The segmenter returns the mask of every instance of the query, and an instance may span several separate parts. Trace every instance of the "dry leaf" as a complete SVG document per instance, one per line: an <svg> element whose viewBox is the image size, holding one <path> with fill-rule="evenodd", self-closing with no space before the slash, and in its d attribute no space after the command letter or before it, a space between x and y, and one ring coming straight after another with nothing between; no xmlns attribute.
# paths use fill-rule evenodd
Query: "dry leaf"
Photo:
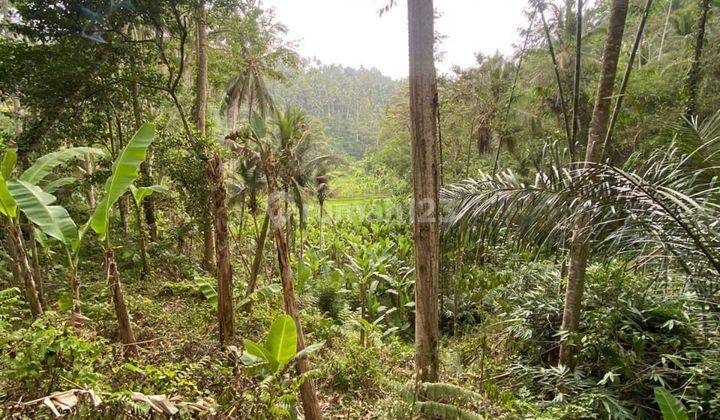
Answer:
<svg viewBox="0 0 720 420"><path fill-rule="evenodd" d="M155 404L162 407L162 411L167 414L172 415L176 414L179 411L175 405L164 395L156 395L154 396L149 396L150 399L155 402Z"/></svg>
<svg viewBox="0 0 720 420"><path fill-rule="evenodd" d="M145 402L149 404L153 410L157 412L172 415L176 414L179 411L175 405L164 395L154 395L150 396L137 392L133 392L133 398L139 401Z"/></svg>
<svg viewBox="0 0 720 420"><path fill-rule="evenodd" d="M53 403L61 409L66 411L71 409L78 404L78 400L76 392L82 392L82 390L73 389L68 391L63 392L54 394L50 396Z"/></svg>
<svg viewBox="0 0 720 420"><path fill-rule="evenodd" d="M213 408L211 404L201 399L197 402L182 402L180 397L177 396L169 398L165 395L148 395L138 392L132 392L132 399L143 402L148 404L152 411L170 416L178 413L180 408L200 412L212 412ZM98 407L102 402L101 398L92 390L74 389L70 390L56 393L38 400L29 403L35 404L41 401L45 405L49 408L56 417L61 417L65 411L69 411L79 404L81 394L88 394L95 408Z"/></svg>
<svg viewBox="0 0 720 420"><path fill-rule="evenodd" d="M89 390L88 393L90 394L94 407L98 407L102 402L102 401L98 395L92 390Z"/></svg>
<svg viewBox="0 0 720 420"><path fill-rule="evenodd" d="M70 316L68 322L69 325L75 328L78 328L84 326L87 322L91 321L91 319L79 313L75 312L73 312Z"/></svg>
<svg viewBox="0 0 720 420"><path fill-rule="evenodd" d="M53 413L56 417L60 417L61 413L57 410L55 406L51 400L50 397L45 397L42 401L44 405L46 405Z"/></svg>

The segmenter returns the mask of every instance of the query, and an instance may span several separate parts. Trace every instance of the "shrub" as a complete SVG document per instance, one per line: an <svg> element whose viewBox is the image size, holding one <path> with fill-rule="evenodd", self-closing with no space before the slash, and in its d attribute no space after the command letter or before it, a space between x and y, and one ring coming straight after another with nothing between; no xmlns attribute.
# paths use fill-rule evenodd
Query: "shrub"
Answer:
<svg viewBox="0 0 720 420"><path fill-rule="evenodd" d="M380 349L373 347L364 348L358 344L357 340L344 338L340 348L331 349L333 356L325 365L322 377L327 377L330 386L334 391L345 392L361 392L365 394L376 394L380 393L388 377L387 369L384 365Z"/></svg>
<svg viewBox="0 0 720 420"><path fill-rule="evenodd" d="M0 373L3 383L17 387L23 387L29 394L48 393L66 388L73 383L85 386L95 386L104 378L99 372L101 366L108 363L108 357L112 352L104 340L98 337L86 338L78 336L75 330L65 325L64 320L57 314L48 311L45 317L37 320L27 328L18 329L1 340Z"/></svg>

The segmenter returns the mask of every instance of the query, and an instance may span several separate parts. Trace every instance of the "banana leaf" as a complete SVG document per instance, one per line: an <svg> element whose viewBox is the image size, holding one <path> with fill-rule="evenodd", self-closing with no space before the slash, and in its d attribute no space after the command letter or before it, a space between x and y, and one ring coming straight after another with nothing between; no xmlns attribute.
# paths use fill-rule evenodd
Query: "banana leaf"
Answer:
<svg viewBox="0 0 720 420"><path fill-rule="evenodd" d="M8 186L6 181L2 173L0 171L0 213L6 216L11 217L15 217L17 213L17 205L14 199L8 190Z"/></svg>
<svg viewBox="0 0 720 420"><path fill-rule="evenodd" d="M46 234L66 244L70 244L78 238L78 231L76 225L69 215L66 209L61 206L55 205L51 205L56 201L56 197L45 192L37 186L20 180L7 182L7 185L10 192L17 203L18 208L26 215L28 219L36 225Z"/></svg>
<svg viewBox="0 0 720 420"><path fill-rule="evenodd" d="M86 154L97 155L101 155L104 153L100 149L85 147L74 147L50 153L36 160L34 164L23 173L18 179L30 184L37 185L57 167L76 159L84 158Z"/></svg>
<svg viewBox="0 0 720 420"><path fill-rule="evenodd" d="M130 186L139 176L139 167L145 161L147 151L154 138L154 125L147 123L142 126L123 150L118 158L113 165L111 176L106 180L104 191L104 197L98 204L90 220L90 227L99 235L101 239L104 239L107 233L109 222L109 215L111 207L115 204L120 197L127 192Z"/></svg>

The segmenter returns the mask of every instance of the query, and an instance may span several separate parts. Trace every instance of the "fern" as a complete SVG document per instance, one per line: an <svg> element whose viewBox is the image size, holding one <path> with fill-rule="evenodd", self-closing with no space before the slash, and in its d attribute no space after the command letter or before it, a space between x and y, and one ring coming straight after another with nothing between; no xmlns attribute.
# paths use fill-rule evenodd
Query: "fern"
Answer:
<svg viewBox="0 0 720 420"><path fill-rule="evenodd" d="M195 279L197 288L203 296L210 304L215 305L217 304L218 295L216 290L212 283L212 278L203 276L197 276Z"/></svg>
<svg viewBox="0 0 720 420"><path fill-rule="evenodd" d="M481 415L473 413L450 404L439 403L432 401L416 402L416 412L421 415L431 418L434 418L446 420L483 420L486 418Z"/></svg>
<svg viewBox="0 0 720 420"><path fill-rule="evenodd" d="M421 395L426 399L439 402L450 402L466 404L475 404L482 401L483 397L480 394L473 391L467 390L457 385L441 383L422 383L419 390Z"/></svg>
<svg viewBox="0 0 720 420"><path fill-rule="evenodd" d="M421 383L418 388L418 395L423 401L416 403L416 411L420 414L431 418L448 419L483 419L483 416L473 411L482 403L483 399L482 395L473 391L465 389L457 385L442 383Z"/></svg>

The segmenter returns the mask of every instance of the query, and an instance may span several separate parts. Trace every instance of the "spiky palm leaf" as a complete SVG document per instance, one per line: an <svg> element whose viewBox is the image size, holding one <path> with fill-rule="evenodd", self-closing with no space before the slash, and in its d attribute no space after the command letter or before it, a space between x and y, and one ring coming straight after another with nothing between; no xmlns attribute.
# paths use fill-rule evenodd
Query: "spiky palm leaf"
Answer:
<svg viewBox="0 0 720 420"><path fill-rule="evenodd" d="M589 164L581 169L576 166L554 167L547 171L537 173L533 182L525 182L509 170L494 177L486 175L448 187L442 194L447 205L447 229L461 232L485 243L507 240L536 247L562 247L570 236L576 217L582 213L591 216L591 236L596 252L603 251L613 255L622 254L648 262L659 252L665 258L674 258L687 271L699 272L709 268L720 274L720 233L717 222L720 210L714 199L718 190L715 184L701 181L708 170L688 167L688 156L673 146L664 151L658 151L635 170L600 164Z"/></svg>

